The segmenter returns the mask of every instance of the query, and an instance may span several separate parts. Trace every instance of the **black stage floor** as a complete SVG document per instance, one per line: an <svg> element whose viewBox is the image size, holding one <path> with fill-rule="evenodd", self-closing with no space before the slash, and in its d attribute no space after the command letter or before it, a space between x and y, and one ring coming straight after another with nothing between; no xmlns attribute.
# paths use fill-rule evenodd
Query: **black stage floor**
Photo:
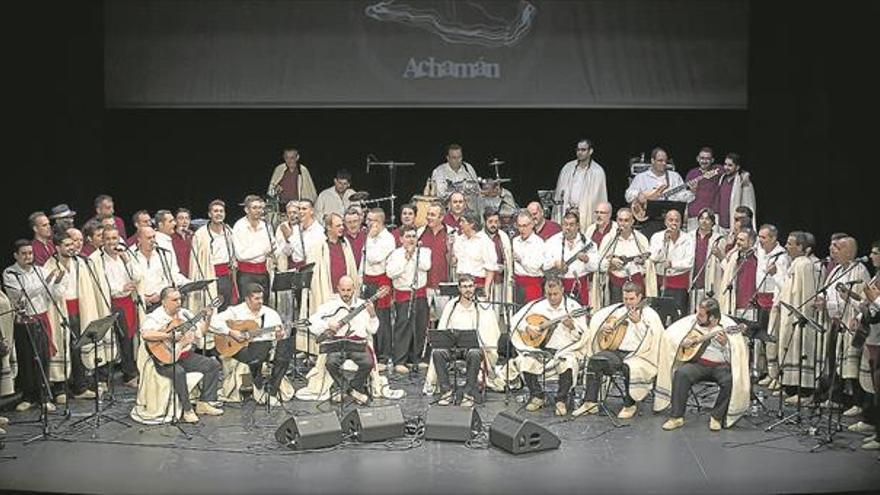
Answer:
<svg viewBox="0 0 880 495"><path fill-rule="evenodd" d="M39 441L24 446L21 441L40 433L39 425L11 425L0 463L0 490L94 493L457 493L527 493L638 492L747 493L876 491L880 477L877 453L859 450L862 435L844 431L836 434L834 443L811 452L818 439L796 426L783 425L767 433L764 429L777 419L774 411L743 418L734 429L712 434L707 427L708 415L689 408L684 428L668 433L659 428L666 416L652 414L649 403L642 404L639 415L615 430L608 418L592 416L572 420L554 417L549 407L535 414L525 413L515 393L506 406L504 394L490 393L478 410L485 423L490 423L498 412L507 409L539 422L557 435L562 443L558 450L515 456L479 440L468 446L407 437L383 444L345 444L324 452L298 452L282 449L273 436L277 427L287 416L316 413L316 403L294 401L268 411L248 399L243 405L227 405L224 417L203 419L199 425L182 427L193 435L189 441L175 427L107 424L99 429L95 440L88 425L71 428L58 412L51 416L52 431L65 440ZM399 402L406 418L424 416L430 399L419 393L421 382L407 377L392 377L392 383L409 394L399 401L377 400L373 405ZM114 417L126 419L133 400L132 391L126 390L107 412ZM76 401L73 415L82 417L92 409L92 402ZM36 410L25 413L7 413L13 421L36 418ZM620 407L618 399L609 399L614 412ZM779 400L772 398L767 405L774 408ZM320 409L333 410L329 403Z"/></svg>

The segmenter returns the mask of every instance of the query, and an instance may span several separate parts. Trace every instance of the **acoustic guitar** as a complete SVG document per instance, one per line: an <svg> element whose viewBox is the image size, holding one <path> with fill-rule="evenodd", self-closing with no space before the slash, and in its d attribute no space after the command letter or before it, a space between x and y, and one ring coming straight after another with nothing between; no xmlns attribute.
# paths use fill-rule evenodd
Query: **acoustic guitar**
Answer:
<svg viewBox="0 0 880 495"><path fill-rule="evenodd" d="M389 294L391 289L389 286L382 286L366 301L357 307L351 310L343 317L336 321L339 325L337 332L348 326L353 319L365 309L368 303L373 303ZM317 336L316 343L320 344L330 339L341 339L348 338L353 332L354 328L348 328L343 335L337 335L329 330ZM341 306L332 314L324 316L323 319L329 319L334 317L338 312L347 309Z"/></svg>
<svg viewBox="0 0 880 495"><path fill-rule="evenodd" d="M609 316L597 333L596 340L596 347L601 351L609 350L610 351L617 351L624 339L631 317L630 315L631 311L627 311L623 316ZM640 311L649 304L649 298L643 298L632 311ZM610 328L610 331L606 331L605 328Z"/></svg>
<svg viewBox="0 0 880 495"><path fill-rule="evenodd" d="M187 346L181 346L176 344L184 335L195 330L198 323L205 318L209 309L215 309L222 305L223 301L223 296L218 296L192 318L185 321L179 317L179 314L160 331L171 332L174 334L172 338L175 342L175 352L172 353L172 340L149 341L145 341L146 347L149 354L161 365L167 365L176 363Z"/></svg>
<svg viewBox="0 0 880 495"><path fill-rule="evenodd" d="M662 190L657 200L665 200L683 190L687 188L695 188L700 181L704 179L711 179L722 173L722 168L714 168L714 169L701 173L701 175L687 181L673 188L665 189L668 186L660 186L656 190ZM637 197L631 204L631 210L635 219L640 222L647 220L646 202L640 202Z"/></svg>
<svg viewBox="0 0 880 495"><path fill-rule="evenodd" d="M691 361L703 353L708 346L711 339L721 333L732 334L744 332L748 327L744 324L740 324L733 326L720 328L704 333L700 332L697 328L692 328L683 340L677 351L676 358L678 361L685 362ZM690 339L692 342L687 346L684 345L684 341Z"/></svg>
<svg viewBox="0 0 880 495"><path fill-rule="evenodd" d="M546 278L562 278L567 272L570 265L576 261L579 255L588 251L589 248L593 245L592 241L589 241L576 252L571 255L568 259L564 260L562 267L552 267L544 272Z"/></svg>
<svg viewBox="0 0 880 495"><path fill-rule="evenodd" d="M591 307L580 307L566 314L552 319L540 313L532 313L525 318L526 324L538 327L538 332L535 336L531 336L526 330L519 330L520 337L523 343L530 347L537 348L543 343L549 341L552 334L555 329L560 322L568 318L576 318L590 314Z"/></svg>
<svg viewBox="0 0 880 495"><path fill-rule="evenodd" d="M242 333L244 338L240 341L227 334L215 334L214 339L215 347L220 355L224 357L232 357L244 348L248 346L251 341L265 336L274 334L278 326L282 326L285 332L285 338L287 334L287 329L283 324L267 327L261 327L255 320L227 320L226 324L229 329Z"/></svg>

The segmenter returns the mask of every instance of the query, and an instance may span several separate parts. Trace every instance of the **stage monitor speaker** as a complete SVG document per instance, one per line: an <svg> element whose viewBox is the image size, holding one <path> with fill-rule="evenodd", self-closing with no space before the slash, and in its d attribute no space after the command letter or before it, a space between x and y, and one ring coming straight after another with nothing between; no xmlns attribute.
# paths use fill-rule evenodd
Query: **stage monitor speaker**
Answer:
<svg viewBox="0 0 880 495"><path fill-rule="evenodd" d="M342 442L342 428L335 412L312 415L304 416L295 416L288 419L276 430L275 436L277 441L289 448L295 450L309 450L334 446Z"/></svg>
<svg viewBox="0 0 880 495"><path fill-rule="evenodd" d="M465 442L471 439L483 429L482 421L477 411L471 408L449 407L430 407L426 414L424 439L429 440L434 440L460 442Z"/></svg>
<svg viewBox="0 0 880 495"><path fill-rule="evenodd" d="M349 435L354 435L359 442L376 442L404 436L405 432L404 419L399 404L386 406L356 409L349 412L342 418L342 430Z"/></svg>
<svg viewBox="0 0 880 495"><path fill-rule="evenodd" d="M524 419L506 411L502 411L494 419L490 427L489 440L492 445L513 454L520 454L555 449L559 447L560 441L557 436L542 426L530 420Z"/></svg>

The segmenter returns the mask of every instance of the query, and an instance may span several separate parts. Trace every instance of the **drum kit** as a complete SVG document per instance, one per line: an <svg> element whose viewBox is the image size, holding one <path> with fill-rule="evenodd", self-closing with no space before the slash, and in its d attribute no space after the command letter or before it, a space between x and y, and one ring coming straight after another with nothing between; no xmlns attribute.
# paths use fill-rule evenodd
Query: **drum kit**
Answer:
<svg viewBox="0 0 880 495"><path fill-rule="evenodd" d="M500 197L502 184L511 182L512 178L501 178L499 167L506 162L494 158L486 165L494 168L495 178L466 179L449 184L448 193L459 192L465 196L469 208L481 213L488 203L492 203L492 198ZM435 187L429 179L423 194L412 196L412 202L417 208L415 224L418 228L427 224L427 208L432 204L442 204L446 199L435 195ZM514 215L503 215L502 223L512 223Z"/></svg>

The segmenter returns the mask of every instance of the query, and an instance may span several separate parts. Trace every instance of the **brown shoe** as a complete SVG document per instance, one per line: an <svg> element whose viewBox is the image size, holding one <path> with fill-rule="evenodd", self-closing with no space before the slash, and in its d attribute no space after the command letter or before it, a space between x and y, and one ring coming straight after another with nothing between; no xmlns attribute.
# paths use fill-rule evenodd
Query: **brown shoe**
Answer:
<svg viewBox="0 0 880 495"><path fill-rule="evenodd" d="M181 422L186 423L198 423L199 419L198 415L192 409L183 413L181 420Z"/></svg>
<svg viewBox="0 0 880 495"><path fill-rule="evenodd" d="M221 415L225 412L222 409L211 406L208 402L198 402L195 408L195 412L200 415L217 416Z"/></svg>

